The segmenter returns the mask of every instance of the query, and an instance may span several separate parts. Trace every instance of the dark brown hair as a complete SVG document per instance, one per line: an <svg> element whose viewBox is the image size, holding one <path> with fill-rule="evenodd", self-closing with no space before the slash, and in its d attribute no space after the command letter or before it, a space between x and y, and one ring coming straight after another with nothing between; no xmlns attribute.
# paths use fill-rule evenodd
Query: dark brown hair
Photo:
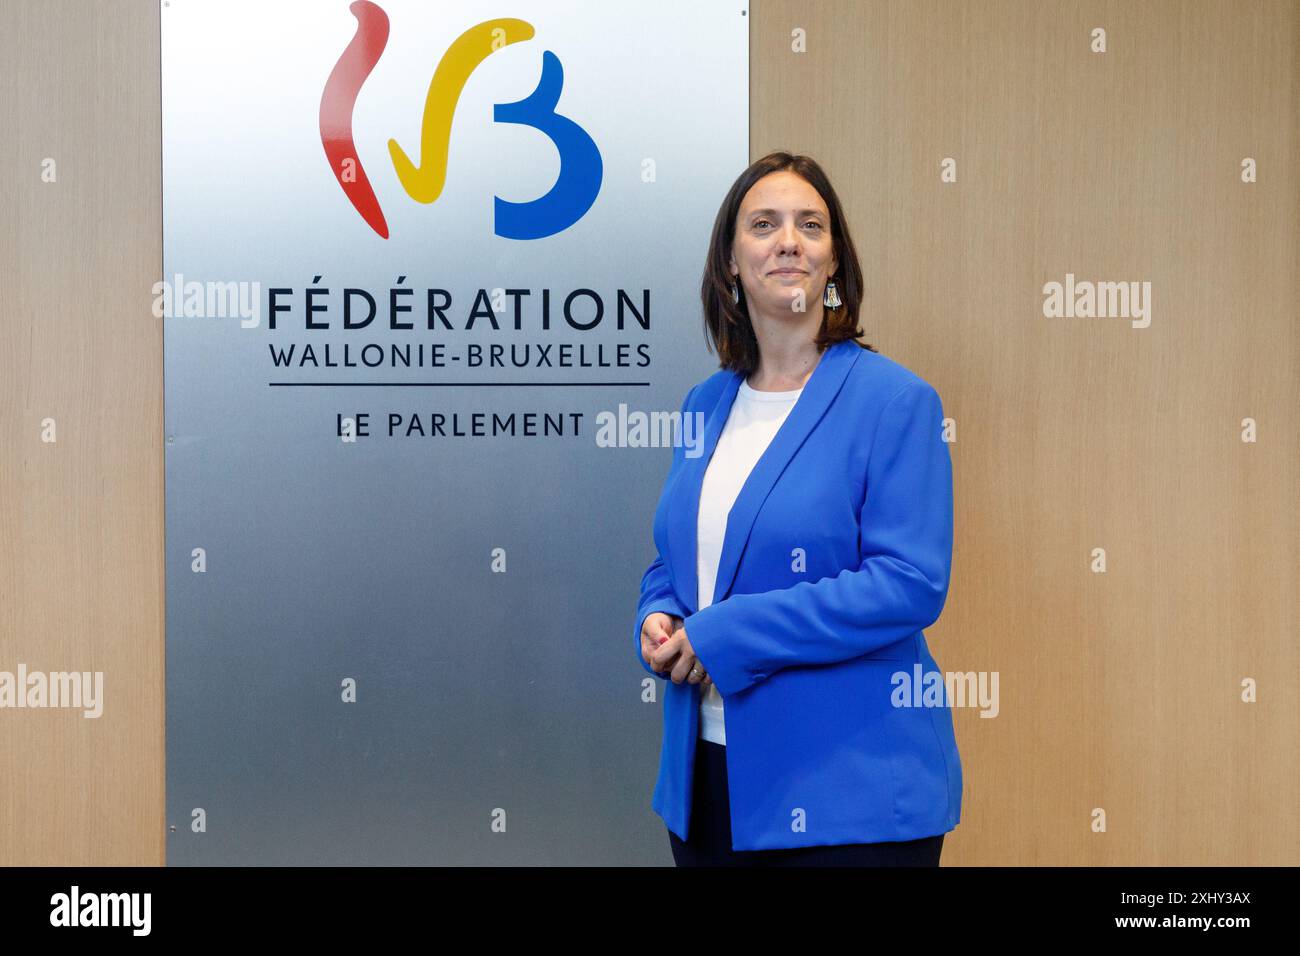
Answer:
<svg viewBox="0 0 1300 956"><path fill-rule="evenodd" d="M759 347L749 316L742 283L731 278L728 266L738 213L744 196L757 181L771 173L789 170L803 178L819 193L829 212L833 248L838 264L837 274L833 276L842 305L834 309L824 307L823 322L814 340L821 350L839 342L860 337L858 322L863 290L862 272L840 202L823 169L810 157L777 150L754 162L736 179L722 202L713 227L701 286L706 342L719 357L721 367L748 374L758 367ZM731 287L735 280L741 302L734 302ZM867 350L878 351L872 345L860 342Z"/></svg>

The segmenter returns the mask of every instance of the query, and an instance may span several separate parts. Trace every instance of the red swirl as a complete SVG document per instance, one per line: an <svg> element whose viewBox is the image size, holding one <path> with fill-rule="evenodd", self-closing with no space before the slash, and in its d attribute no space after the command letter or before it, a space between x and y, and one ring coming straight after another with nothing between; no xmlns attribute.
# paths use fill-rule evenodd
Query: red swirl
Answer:
<svg viewBox="0 0 1300 956"><path fill-rule="evenodd" d="M356 0L349 8L358 21L357 32L338 60L326 82L320 103L319 124L322 144L332 172L345 194L361 216L377 234L386 239L389 235L387 224L376 196L356 151L352 128L352 115L359 91L384 51L389 33L389 19L381 8L368 0Z"/></svg>

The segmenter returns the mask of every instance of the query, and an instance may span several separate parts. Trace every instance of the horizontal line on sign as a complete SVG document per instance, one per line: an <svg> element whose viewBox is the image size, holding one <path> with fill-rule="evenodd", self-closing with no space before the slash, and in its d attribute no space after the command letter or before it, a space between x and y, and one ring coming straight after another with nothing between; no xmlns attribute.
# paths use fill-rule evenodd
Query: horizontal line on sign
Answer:
<svg viewBox="0 0 1300 956"><path fill-rule="evenodd" d="M448 386L463 387L647 387L652 383L646 382L534 382L525 383L515 382L341 382L270 382L269 387L444 387Z"/></svg>

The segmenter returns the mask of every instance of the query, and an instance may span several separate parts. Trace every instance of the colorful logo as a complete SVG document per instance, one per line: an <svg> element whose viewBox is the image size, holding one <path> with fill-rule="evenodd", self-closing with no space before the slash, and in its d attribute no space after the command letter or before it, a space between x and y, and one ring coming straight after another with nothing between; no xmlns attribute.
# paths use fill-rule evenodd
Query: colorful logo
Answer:
<svg viewBox="0 0 1300 956"><path fill-rule="evenodd" d="M542 75L534 91L522 101L494 105L494 121L533 127L552 139L560 156L560 174L548 193L526 203L513 203L494 196L494 234L520 240L544 238L569 228L590 209L600 189L603 167L600 152L589 134L572 120L554 112L563 86L563 67L551 51L543 51ZM415 201L430 205L441 195L445 182L452 121L461 90L477 66L494 50L535 37L532 25L520 19L502 18L483 22L464 32L451 44L434 71L424 104L418 164L391 138L387 144L401 186ZM342 190L364 221L385 240L390 234L380 203L356 152L351 119L358 93L385 50L389 33L388 15L371 0L357 0L349 8L358 21L357 32L331 71L322 95L319 118L321 141L331 169Z"/></svg>

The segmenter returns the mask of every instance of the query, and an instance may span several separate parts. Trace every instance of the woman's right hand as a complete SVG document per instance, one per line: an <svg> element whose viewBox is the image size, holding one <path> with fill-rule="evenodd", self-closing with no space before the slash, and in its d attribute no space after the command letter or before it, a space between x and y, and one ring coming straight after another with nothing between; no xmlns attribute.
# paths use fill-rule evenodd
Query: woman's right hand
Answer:
<svg viewBox="0 0 1300 956"><path fill-rule="evenodd" d="M641 630L641 651L644 662L649 665L654 651L671 637L672 633L681 625L683 619L663 612L656 612L646 616Z"/></svg>
<svg viewBox="0 0 1300 956"><path fill-rule="evenodd" d="M649 665L652 654L676 632L684 623L682 618L662 612L648 614L643 623L641 635L641 652L644 661ZM702 678L691 683L699 683L706 687L713 682L706 672ZM666 675L670 671L658 672Z"/></svg>

